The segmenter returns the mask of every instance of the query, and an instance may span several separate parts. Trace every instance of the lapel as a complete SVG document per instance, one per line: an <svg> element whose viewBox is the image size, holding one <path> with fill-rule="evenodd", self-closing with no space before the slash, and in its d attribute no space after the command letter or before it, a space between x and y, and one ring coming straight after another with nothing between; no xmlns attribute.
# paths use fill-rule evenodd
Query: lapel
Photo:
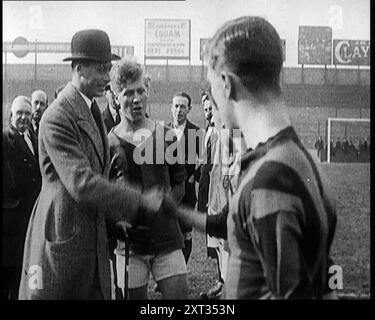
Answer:
<svg viewBox="0 0 375 320"><path fill-rule="evenodd" d="M109 153L108 143L102 117L100 117L100 127L99 129L86 103L81 95L75 87L69 82L63 92L65 96L78 118L77 121L77 125L84 131L85 131L92 143L96 152L100 162L103 168L105 168L105 164L108 163Z"/></svg>
<svg viewBox="0 0 375 320"><path fill-rule="evenodd" d="M30 131L30 137L34 149L35 155L33 155L26 142L20 134L16 129L10 126L9 128L10 132L10 136L12 137L14 146L18 148L23 154L27 154L29 158L30 158L38 164L38 158L37 147L35 143L35 137Z"/></svg>

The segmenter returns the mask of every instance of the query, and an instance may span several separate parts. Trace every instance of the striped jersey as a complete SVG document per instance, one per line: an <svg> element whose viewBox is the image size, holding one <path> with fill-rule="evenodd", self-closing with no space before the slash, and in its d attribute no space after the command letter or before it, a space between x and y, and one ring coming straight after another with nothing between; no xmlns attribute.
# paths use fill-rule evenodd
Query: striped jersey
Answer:
<svg viewBox="0 0 375 320"><path fill-rule="evenodd" d="M240 176L237 189L230 201L227 220L228 236L228 244L230 253L225 288L225 299L297 298L320 298L328 289L328 269L331 263L329 252L336 226L336 211L319 168L303 145L292 127L287 127L264 143L242 155Z"/></svg>

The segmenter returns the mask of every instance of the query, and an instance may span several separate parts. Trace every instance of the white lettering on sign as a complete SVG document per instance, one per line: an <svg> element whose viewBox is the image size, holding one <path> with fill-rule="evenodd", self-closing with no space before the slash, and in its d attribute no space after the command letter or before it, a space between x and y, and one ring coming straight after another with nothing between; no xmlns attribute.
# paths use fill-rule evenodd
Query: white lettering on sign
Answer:
<svg viewBox="0 0 375 320"><path fill-rule="evenodd" d="M36 30L40 30L43 29L43 11L41 6L37 5L33 5L29 7L29 13L30 17L29 20L29 25L30 29Z"/></svg>
<svg viewBox="0 0 375 320"><path fill-rule="evenodd" d="M370 43L369 41L361 41L339 40L334 40L335 45L334 54L335 58L339 64L352 64L354 60L360 61L361 59L366 60L364 63L358 63L361 65L367 65L367 59L369 59L369 55Z"/></svg>

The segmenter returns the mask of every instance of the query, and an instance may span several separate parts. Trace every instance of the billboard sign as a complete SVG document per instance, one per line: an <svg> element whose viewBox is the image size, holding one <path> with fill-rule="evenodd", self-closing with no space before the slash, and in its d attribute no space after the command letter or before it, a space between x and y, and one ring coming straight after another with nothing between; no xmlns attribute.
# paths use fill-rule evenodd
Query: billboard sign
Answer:
<svg viewBox="0 0 375 320"><path fill-rule="evenodd" d="M190 49L191 29L190 20L154 19L145 19L145 58L158 59L190 59Z"/></svg>
<svg viewBox="0 0 375 320"><path fill-rule="evenodd" d="M66 43L48 42L28 42L25 38L19 37L12 42L3 42L3 52L13 52L17 57L21 58L27 55L27 53L36 51L39 53L71 53L71 44L67 42ZM134 46L111 46L112 52L122 57L130 56L134 56Z"/></svg>
<svg viewBox="0 0 375 320"><path fill-rule="evenodd" d="M333 64L338 65L347 65L366 66L370 66L370 41L366 40L339 40L335 39L333 42Z"/></svg>
<svg viewBox="0 0 375 320"><path fill-rule="evenodd" d="M327 65L331 65L332 47L332 27L303 26L299 26L298 53L298 64L308 64Z"/></svg>

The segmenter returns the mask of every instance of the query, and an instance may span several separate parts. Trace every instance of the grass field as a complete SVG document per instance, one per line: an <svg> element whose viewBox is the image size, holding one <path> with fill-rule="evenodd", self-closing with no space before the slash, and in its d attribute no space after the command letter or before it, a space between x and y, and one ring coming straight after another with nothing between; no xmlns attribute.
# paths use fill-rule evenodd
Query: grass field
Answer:
<svg viewBox="0 0 375 320"><path fill-rule="evenodd" d="M343 290L338 291L340 296L345 297L367 298L370 292L370 164L324 164L323 169L328 179L330 186L337 201L338 220L335 238L331 251L335 264L341 266L343 271ZM216 282L217 270L215 262L206 256L206 249L205 238L202 233L194 232L193 239L193 251L188 265L189 277L189 299L199 299L199 293L208 289ZM149 299L160 299L161 295L152 291L154 283L152 280L149 287Z"/></svg>

